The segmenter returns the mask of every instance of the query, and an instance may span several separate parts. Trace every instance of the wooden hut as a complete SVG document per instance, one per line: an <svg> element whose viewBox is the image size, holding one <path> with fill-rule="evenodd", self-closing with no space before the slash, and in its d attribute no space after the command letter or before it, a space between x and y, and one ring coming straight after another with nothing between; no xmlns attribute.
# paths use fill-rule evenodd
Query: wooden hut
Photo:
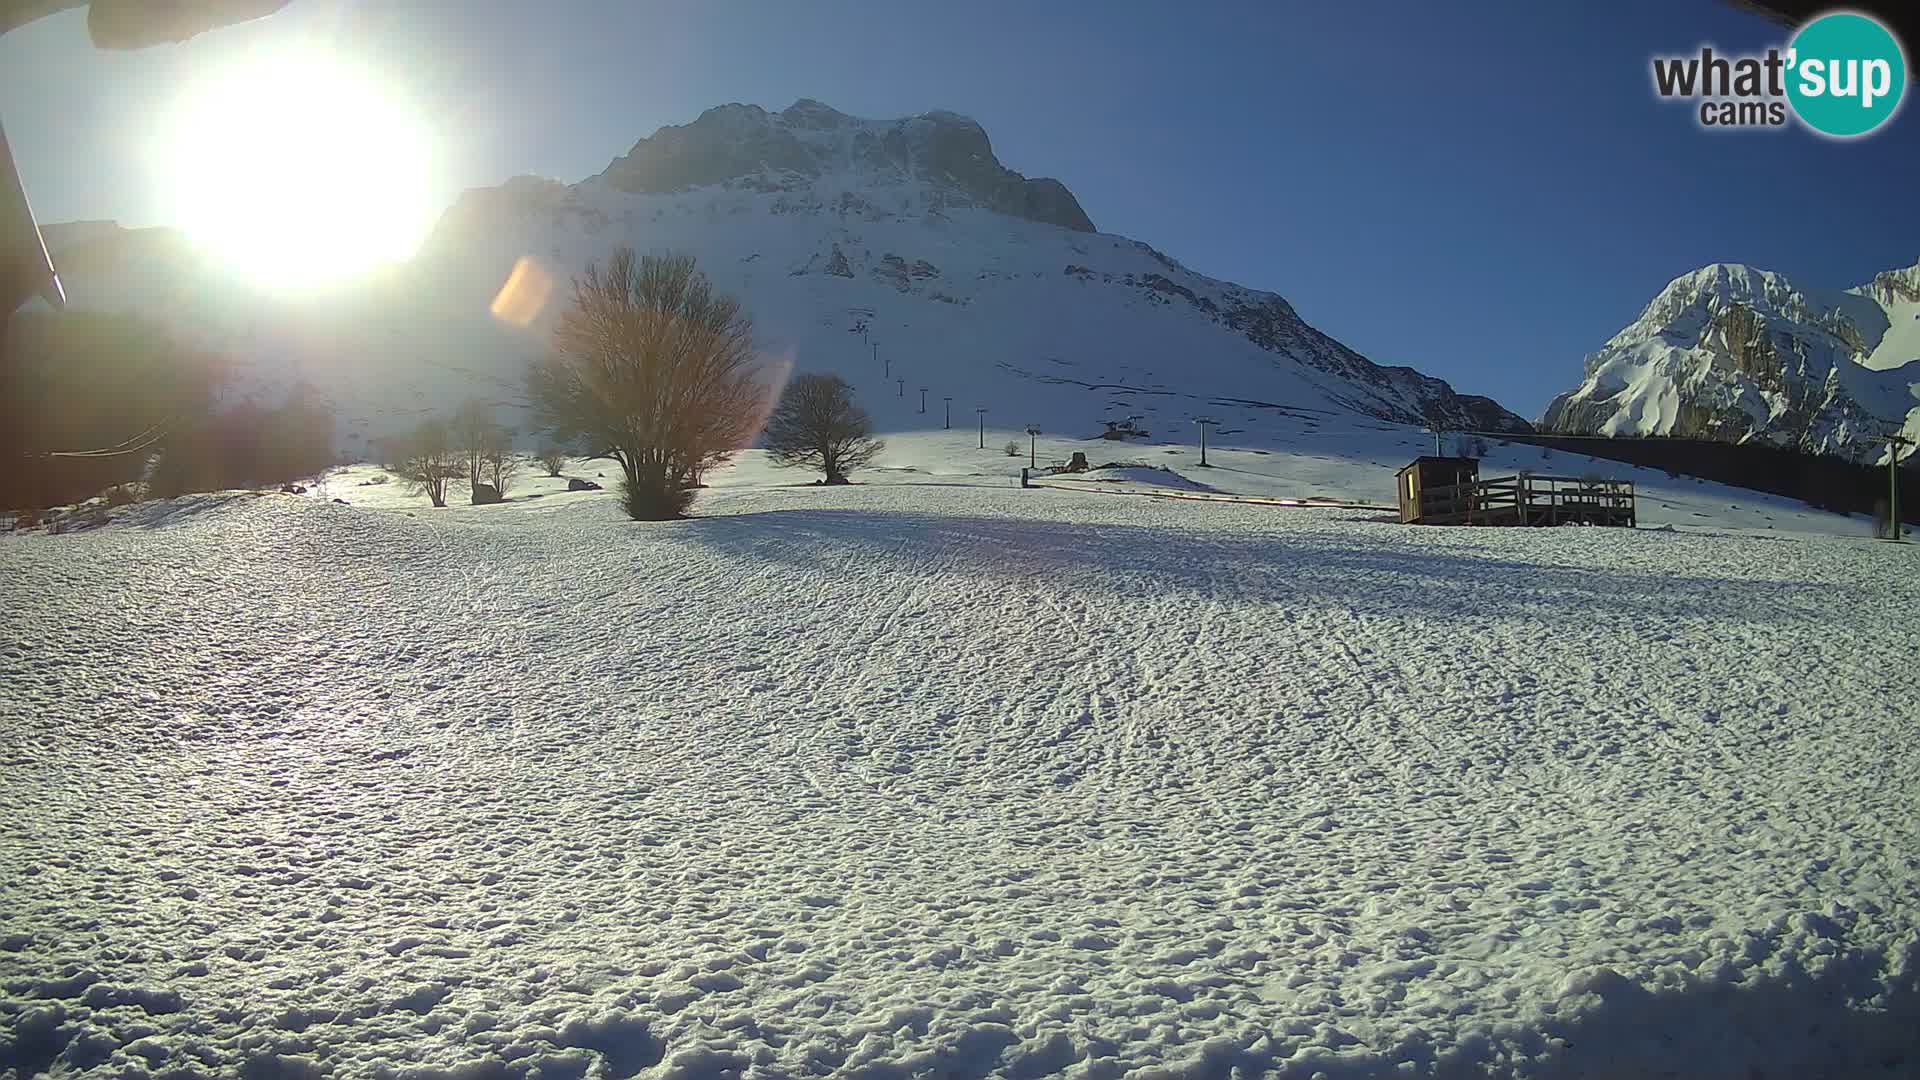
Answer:
<svg viewBox="0 0 1920 1080"><path fill-rule="evenodd" d="M1636 523L1635 493L1632 482L1586 477L1552 476L1522 472L1516 475L1483 480L1478 477L1478 462L1471 458L1423 456L1397 472L1400 519L1403 523L1439 525L1549 526L1567 524L1633 527Z"/></svg>
<svg viewBox="0 0 1920 1080"><path fill-rule="evenodd" d="M1478 460L1468 457L1422 456L1397 472L1398 500L1401 523L1424 523L1463 510L1478 476Z"/></svg>

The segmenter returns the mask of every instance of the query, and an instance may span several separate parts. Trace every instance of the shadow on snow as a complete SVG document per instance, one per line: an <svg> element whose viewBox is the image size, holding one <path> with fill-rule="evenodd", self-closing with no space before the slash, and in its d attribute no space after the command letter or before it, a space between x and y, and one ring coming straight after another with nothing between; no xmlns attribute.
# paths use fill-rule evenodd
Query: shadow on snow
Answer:
<svg viewBox="0 0 1920 1080"><path fill-rule="evenodd" d="M849 578L876 573L952 572L1132 596L1175 592L1289 609L1344 606L1357 616L1404 616L1473 621L1511 617L1659 627L1705 619L1752 624L1798 624L1830 612L1842 587L1815 582L1753 582L1736 578L1523 561L1503 557L1483 543L1449 543L1444 549L1426 542L1431 534L1405 529L1353 529L1334 538L1312 531L1232 531L1123 524L1078 524L1023 518L797 508L691 518L680 524L683 538L740 559ZM1676 538L1620 532L1619 542L1672 545Z"/></svg>

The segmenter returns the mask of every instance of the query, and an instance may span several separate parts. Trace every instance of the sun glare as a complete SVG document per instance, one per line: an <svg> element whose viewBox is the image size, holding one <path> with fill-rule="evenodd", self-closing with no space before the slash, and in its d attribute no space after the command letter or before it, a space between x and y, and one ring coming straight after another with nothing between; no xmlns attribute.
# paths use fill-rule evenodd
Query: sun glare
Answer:
<svg viewBox="0 0 1920 1080"><path fill-rule="evenodd" d="M430 182L432 155L428 133L403 100L384 86L379 76L321 52L251 57L189 89L177 103L159 142L159 163L171 218L209 251L261 286L276 288L310 287L340 281L377 263L412 256L436 213Z"/></svg>

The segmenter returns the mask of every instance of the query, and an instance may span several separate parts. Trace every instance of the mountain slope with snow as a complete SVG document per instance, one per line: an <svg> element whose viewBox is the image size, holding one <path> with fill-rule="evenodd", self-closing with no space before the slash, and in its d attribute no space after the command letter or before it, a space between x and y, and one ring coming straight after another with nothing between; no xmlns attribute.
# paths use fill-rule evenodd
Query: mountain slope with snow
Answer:
<svg viewBox="0 0 1920 1080"><path fill-rule="evenodd" d="M69 293L77 304L150 310L215 348L235 352L244 388L263 395L300 378L336 402L348 454L476 392L515 410L525 360L542 349L572 274L618 245L691 252L720 287L743 297L770 362L839 372L855 381L884 431L938 427L939 416L919 410L920 387L964 416L981 407L1004 424L1099 432L1101 420L1140 415L1144 425L1178 426L1230 406L1280 417L1361 418L1516 431L1526 423L1487 399L1468 396L1409 368L1379 366L1305 323L1282 297L1206 277L1137 241L1098 232L1064 184L1026 178L1000 164L976 122L939 111L888 123L857 119L805 99L780 113L730 104L643 140L598 175L575 185L529 177L466 193L446 214L412 262L328 294L289 298L250 290L182 245L127 234L121 259L91 225L78 252L58 227L47 231Z"/></svg>
<svg viewBox="0 0 1920 1080"><path fill-rule="evenodd" d="M1920 265L1882 273L1865 285L1837 292L1803 287L1782 274L1734 264L1713 264L1672 280L1637 319L1586 360L1582 384L1552 400L1540 422L1543 429L1576 434L1667 435L1760 441L1870 460L1886 452L1875 441L1893 429L1920 431Z"/></svg>

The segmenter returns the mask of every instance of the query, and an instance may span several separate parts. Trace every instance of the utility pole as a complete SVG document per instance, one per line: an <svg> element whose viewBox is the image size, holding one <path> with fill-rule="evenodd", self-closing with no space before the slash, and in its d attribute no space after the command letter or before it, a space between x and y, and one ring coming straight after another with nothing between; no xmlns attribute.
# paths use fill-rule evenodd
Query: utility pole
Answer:
<svg viewBox="0 0 1920 1080"><path fill-rule="evenodd" d="M897 397L904 397L904 378L897 378L896 381L898 385L897 393Z"/></svg>
<svg viewBox="0 0 1920 1080"><path fill-rule="evenodd" d="M879 361L877 353L877 342L870 342L875 361ZM883 377L890 373L890 357L883 372Z"/></svg>
<svg viewBox="0 0 1920 1080"><path fill-rule="evenodd" d="M1042 432L1036 425L1030 424L1025 430L1030 436L1030 468L1037 468L1037 435Z"/></svg>
<svg viewBox="0 0 1920 1080"><path fill-rule="evenodd" d="M1438 457L1442 456L1441 445L1441 430L1437 427L1432 427L1428 429L1434 435L1434 456Z"/></svg>
<svg viewBox="0 0 1920 1080"><path fill-rule="evenodd" d="M1900 452L1904 447L1914 445L1913 441L1896 432L1884 440L1888 446L1889 460L1889 523L1891 538L1897 542L1904 542L1903 529L1899 507L1899 468Z"/></svg>
<svg viewBox="0 0 1920 1080"><path fill-rule="evenodd" d="M979 417L980 429L979 440L979 447L984 450L984 416L988 410L984 407L980 407L975 410Z"/></svg>
<svg viewBox="0 0 1920 1080"><path fill-rule="evenodd" d="M945 404L945 412L944 429L950 429L951 425L951 405L952 397L942 397Z"/></svg>
<svg viewBox="0 0 1920 1080"><path fill-rule="evenodd" d="M1200 467L1211 467L1207 459L1207 450L1206 431L1208 425L1214 424L1218 422L1211 418L1197 418L1196 423L1199 429L1200 445Z"/></svg>
<svg viewBox="0 0 1920 1080"><path fill-rule="evenodd" d="M920 399L920 405L918 410L920 414L925 414L926 410L926 399L927 387L919 387Z"/></svg>

